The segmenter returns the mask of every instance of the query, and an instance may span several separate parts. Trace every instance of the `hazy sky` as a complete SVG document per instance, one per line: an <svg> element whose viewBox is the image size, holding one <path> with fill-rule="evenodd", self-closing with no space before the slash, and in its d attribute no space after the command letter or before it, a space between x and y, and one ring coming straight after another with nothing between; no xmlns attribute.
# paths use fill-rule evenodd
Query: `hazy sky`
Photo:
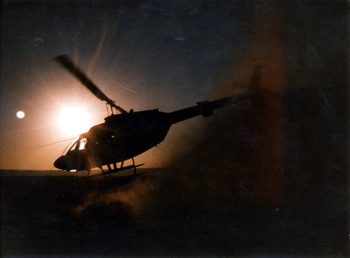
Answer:
<svg viewBox="0 0 350 258"><path fill-rule="evenodd" d="M60 1L48 2L44 1L30 2L7 1L2 7L1 72L1 115L2 119L0 140L1 152L0 169L52 169L54 160L61 154L68 142L37 149L36 147L77 136L63 131L58 121L63 109L72 106L84 109L90 118L89 126L102 122L107 114L105 104L96 98L66 71L53 61L54 57L63 54L69 55L92 79L108 97L127 110L132 108L136 111L156 108L168 112L193 105L210 97L212 82L230 62L234 54L239 54L251 32L249 24L255 6L244 1L217 3L196 1L192 2L182 1ZM151 166L160 166L165 152L157 150L151 150L150 156L142 158ZM171 130L163 148L168 149L168 145L176 140L176 134L181 134L184 125ZM16 114L20 109L26 113L24 119L17 119Z"/></svg>

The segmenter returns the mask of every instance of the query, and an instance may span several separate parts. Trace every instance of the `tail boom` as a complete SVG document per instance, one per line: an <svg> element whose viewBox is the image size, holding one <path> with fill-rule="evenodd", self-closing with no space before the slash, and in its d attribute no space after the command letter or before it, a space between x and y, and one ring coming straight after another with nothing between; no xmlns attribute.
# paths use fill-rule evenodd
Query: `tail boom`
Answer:
<svg viewBox="0 0 350 258"><path fill-rule="evenodd" d="M208 117L212 115L214 110L222 108L229 105L238 104L244 101L249 100L249 94L247 93L242 93L242 94L220 99L213 101L209 101L197 102L197 105L195 106L183 109L169 113L170 117L171 124L174 124L191 118L196 116L203 115L203 117Z"/></svg>
<svg viewBox="0 0 350 258"><path fill-rule="evenodd" d="M264 108L264 102L261 96L261 68L260 64L256 64L254 69L249 88L247 92L213 101L209 101L197 102L197 106L195 106L180 110L170 113L170 118L171 124L177 123L184 120L200 115L203 115L203 117L207 117L213 115L213 110L225 107L226 106L235 104L237 105L242 103L246 101L249 101L259 108Z"/></svg>

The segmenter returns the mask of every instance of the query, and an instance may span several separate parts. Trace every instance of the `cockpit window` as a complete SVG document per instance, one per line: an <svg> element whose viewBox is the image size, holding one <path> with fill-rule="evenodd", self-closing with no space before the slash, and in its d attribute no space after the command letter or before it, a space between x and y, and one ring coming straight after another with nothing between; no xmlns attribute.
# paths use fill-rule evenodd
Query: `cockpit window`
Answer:
<svg viewBox="0 0 350 258"><path fill-rule="evenodd" d="M75 148L77 143L79 139L79 137L78 137L73 140L72 141L65 149L62 155L63 156L67 154L68 152L69 151Z"/></svg>
<svg viewBox="0 0 350 258"><path fill-rule="evenodd" d="M87 139L86 138L82 138L80 141L79 150L84 150L85 148L86 142L87 144Z"/></svg>

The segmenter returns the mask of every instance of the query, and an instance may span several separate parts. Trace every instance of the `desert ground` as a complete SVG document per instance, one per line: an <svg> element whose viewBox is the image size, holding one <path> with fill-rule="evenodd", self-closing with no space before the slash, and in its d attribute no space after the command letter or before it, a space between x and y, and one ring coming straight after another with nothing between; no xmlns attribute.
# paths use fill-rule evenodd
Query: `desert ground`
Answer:
<svg viewBox="0 0 350 258"><path fill-rule="evenodd" d="M164 169L139 169L138 176L134 177L130 171L107 176L104 180L102 176L85 177L84 173L74 174L57 171L1 171L2 257L59 257L84 256L105 257L118 256L127 257L170 256L174 257L197 256L202 257L215 256L246 257L278 257L305 256L320 257L325 255L340 256L344 250L343 235L344 230L341 225L342 215L328 211L316 211L278 208L272 209L260 209L255 206L247 207L229 197L225 199L223 196L231 196L220 191L215 192L200 186L193 187L185 182L192 179L178 170ZM230 177L222 178L222 182L229 181Z"/></svg>

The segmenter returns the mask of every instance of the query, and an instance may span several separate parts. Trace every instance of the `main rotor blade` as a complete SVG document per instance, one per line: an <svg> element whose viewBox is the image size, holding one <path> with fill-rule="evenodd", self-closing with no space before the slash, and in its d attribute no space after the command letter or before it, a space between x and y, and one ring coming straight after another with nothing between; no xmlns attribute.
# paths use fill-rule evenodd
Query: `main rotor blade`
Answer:
<svg viewBox="0 0 350 258"><path fill-rule="evenodd" d="M61 55L54 58L59 63L76 77L82 84L86 86L88 90L93 93L96 97L103 101L106 101L110 106L114 107L118 110L123 113L126 113L126 111L120 107L118 106L101 91L85 74L84 72L80 70L80 68L71 61L67 55Z"/></svg>
<svg viewBox="0 0 350 258"><path fill-rule="evenodd" d="M36 147L34 148L36 149L52 145L68 141L68 140L72 140L77 138L75 137L76 138L71 138L59 141L52 143L51 143L44 145Z"/></svg>

